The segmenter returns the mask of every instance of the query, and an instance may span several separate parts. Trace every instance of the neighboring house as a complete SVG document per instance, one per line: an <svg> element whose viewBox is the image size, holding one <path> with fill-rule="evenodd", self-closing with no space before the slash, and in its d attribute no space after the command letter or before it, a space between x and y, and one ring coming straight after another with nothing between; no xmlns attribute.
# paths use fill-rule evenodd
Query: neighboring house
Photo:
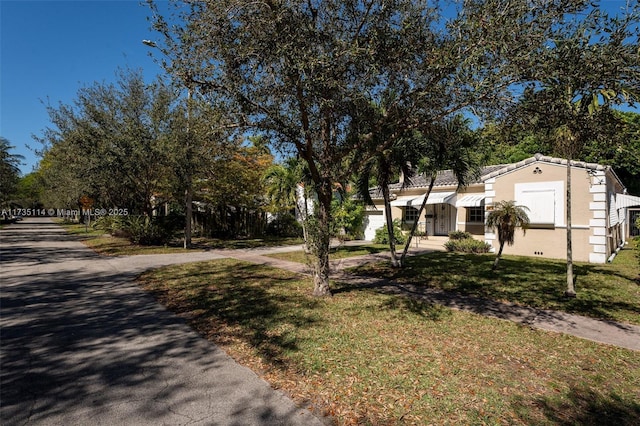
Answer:
<svg viewBox="0 0 640 426"><path fill-rule="evenodd" d="M455 230L470 232L475 238L485 241L495 249L499 246L494 231L485 228L485 218L495 202L514 199L518 205L528 206L531 225L525 236L518 235L513 246L508 248L509 254L557 258L566 258L566 160L536 154L535 156L513 164L489 166L482 169L480 178L463 188L458 188L456 179L450 171L439 172L424 212L419 218L418 211L428 188L428 180L418 175L403 190L401 182L390 186L391 192L395 198L391 202L393 218L401 220L406 227L418 220L418 230L430 236L444 236ZM571 161L572 200L572 222L573 258L577 261L596 263L605 263L629 235L629 208L640 203L640 197L625 195L626 189L610 166ZM375 205L368 208L365 223L365 239L372 240L376 230L385 224L383 200L378 190L371 190Z"/></svg>

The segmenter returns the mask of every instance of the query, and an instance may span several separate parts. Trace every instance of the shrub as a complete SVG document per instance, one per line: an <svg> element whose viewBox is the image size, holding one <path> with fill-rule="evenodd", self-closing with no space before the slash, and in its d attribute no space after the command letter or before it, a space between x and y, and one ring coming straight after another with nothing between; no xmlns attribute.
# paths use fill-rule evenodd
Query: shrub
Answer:
<svg viewBox="0 0 640 426"><path fill-rule="evenodd" d="M490 245L483 241L477 240L470 238L465 238L461 239L452 239L448 241L444 244L445 248L449 251L455 252L470 253L488 253L490 249Z"/></svg>
<svg viewBox="0 0 640 426"><path fill-rule="evenodd" d="M332 202L332 217L331 232L333 237L348 239L355 239L362 235L363 231L363 225L365 209L362 203L354 200L349 197L343 197L341 198L335 197Z"/></svg>
<svg viewBox="0 0 640 426"><path fill-rule="evenodd" d="M123 216L105 215L106 216L101 216L93 223L92 227L95 229L101 230L111 235L118 236L127 236L125 230L125 221Z"/></svg>
<svg viewBox="0 0 640 426"><path fill-rule="evenodd" d="M267 225L266 232L268 235L284 237L301 237L303 233L301 225L292 214L288 213L280 214Z"/></svg>
<svg viewBox="0 0 640 426"><path fill-rule="evenodd" d="M448 235L450 240L462 240L473 239L472 235L468 232L460 231L450 231Z"/></svg>
<svg viewBox="0 0 640 426"><path fill-rule="evenodd" d="M147 245L165 245L171 241L177 229L177 222L176 218L171 216L163 217L133 216L126 216L124 220L125 223L124 230L128 235L129 240L134 244Z"/></svg>
<svg viewBox="0 0 640 426"><path fill-rule="evenodd" d="M397 219L393 221L393 233L396 244L403 244L406 242L406 238L401 228L401 222ZM375 231L375 236L373 242L377 244L389 244L389 238L387 227L383 226Z"/></svg>

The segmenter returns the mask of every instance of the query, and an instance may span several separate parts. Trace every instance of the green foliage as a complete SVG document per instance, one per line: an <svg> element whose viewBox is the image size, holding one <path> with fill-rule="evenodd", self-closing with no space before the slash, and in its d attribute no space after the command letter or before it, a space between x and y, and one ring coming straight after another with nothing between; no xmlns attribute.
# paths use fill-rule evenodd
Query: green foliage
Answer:
<svg viewBox="0 0 640 426"><path fill-rule="evenodd" d="M10 152L14 147L10 145L8 140L4 137L0 137L0 205L4 204L14 196L18 188L18 185L20 174L19 166L24 156L10 153Z"/></svg>
<svg viewBox="0 0 640 426"><path fill-rule="evenodd" d="M266 231L268 235L283 237L301 237L303 233L301 224L296 220L295 216L289 213L281 213L267 225Z"/></svg>
<svg viewBox="0 0 640 426"><path fill-rule="evenodd" d="M397 219L393 221L393 231L394 239L396 244L405 244L406 238L402 230L401 221ZM386 226L384 226L375 230L375 236L373 242L377 244L382 244L389 245L389 234Z"/></svg>
<svg viewBox="0 0 640 426"><path fill-rule="evenodd" d="M37 140L43 144L43 157L40 168L47 206L71 208L80 196L88 195L99 204L152 214L151 198L169 191L169 183L174 176L176 169L173 154L179 151L176 138L170 134L176 130L172 127L181 124L174 114L175 93L160 81L149 84L145 82L141 72L119 71L117 84L95 83L80 89L72 105L47 106L51 124Z"/></svg>
<svg viewBox="0 0 640 426"><path fill-rule="evenodd" d="M470 237L457 238L453 238L445 243L444 245L447 250L452 252L471 253L488 253L490 249L490 245L482 241L474 239ZM451 239L451 233L450 236Z"/></svg>
<svg viewBox="0 0 640 426"><path fill-rule="evenodd" d="M358 237L362 234L363 228L365 209L362 203L347 196L340 199L335 198L332 202L332 235L335 237L344 238L344 237L353 239Z"/></svg>
<svg viewBox="0 0 640 426"><path fill-rule="evenodd" d="M483 241L474 239L469 232L459 231L453 231L449 233L450 240L443 244L447 250L452 252L471 253L488 253L491 247L491 246Z"/></svg>
<svg viewBox="0 0 640 426"><path fill-rule="evenodd" d="M487 227L491 229L497 229L498 240L502 246L504 244L513 245L515 236L515 228L521 227L524 234L530 222L527 212L528 207L516 205L514 200L509 201L503 201L497 202L487 217Z"/></svg>
<svg viewBox="0 0 640 426"><path fill-rule="evenodd" d="M167 216L159 216L151 217L140 215L134 215L122 216L114 215L102 216L94 222L93 227L101 230L115 236L128 238L132 243L146 246L157 245L166 245L174 238L176 231L180 228L184 221L184 217L179 214L173 213Z"/></svg>
<svg viewBox="0 0 640 426"><path fill-rule="evenodd" d="M134 244L147 245L166 245L172 240L179 226L174 217L151 217L139 215L137 216L127 216L124 225L124 230L128 235L129 240Z"/></svg>
<svg viewBox="0 0 640 426"><path fill-rule="evenodd" d="M92 227L95 229L101 230L111 235L116 236L125 236L126 220L125 221L126 216L112 215L106 215L100 217L94 221Z"/></svg>
<svg viewBox="0 0 640 426"><path fill-rule="evenodd" d="M462 231L450 231L448 235L450 240L458 240L473 239L472 235L468 232Z"/></svg>
<svg viewBox="0 0 640 426"><path fill-rule="evenodd" d="M318 294L327 294L329 287L328 247L330 239L330 210L335 183L347 180L353 171L417 131L424 133L457 113L471 109L476 111L501 110L512 97L508 87L519 82L511 60L521 62L535 58L548 42L546 37L566 13L578 12L587 7L579 0L563 0L540 7L532 7L529 0L511 0L507 8L501 0L468 0L455 11L437 3L400 0L396 2L352 0L317 2L249 2L241 0L221 0L213 2L172 3L168 11L149 0L153 28L158 31L160 40L153 44L167 57L162 59L166 69L176 80L193 86L206 96L221 101L226 109L240 115L234 122L248 124L243 130L268 135L279 148L296 154L307 162L318 203L318 253L315 284ZM344 167L344 159L354 159L352 167ZM371 112L372 120L359 120Z"/></svg>

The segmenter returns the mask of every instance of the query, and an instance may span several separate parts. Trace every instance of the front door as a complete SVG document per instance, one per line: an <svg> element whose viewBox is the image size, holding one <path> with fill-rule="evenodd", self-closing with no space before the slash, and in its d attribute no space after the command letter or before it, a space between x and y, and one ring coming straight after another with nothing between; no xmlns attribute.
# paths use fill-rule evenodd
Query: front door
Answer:
<svg viewBox="0 0 640 426"><path fill-rule="evenodd" d="M455 222L453 218L455 213L455 210L452 205L448 204L437 204L433 206L434 210L434 235L439 236L447 236L450 232L454 230L453 225Z"/></svg>

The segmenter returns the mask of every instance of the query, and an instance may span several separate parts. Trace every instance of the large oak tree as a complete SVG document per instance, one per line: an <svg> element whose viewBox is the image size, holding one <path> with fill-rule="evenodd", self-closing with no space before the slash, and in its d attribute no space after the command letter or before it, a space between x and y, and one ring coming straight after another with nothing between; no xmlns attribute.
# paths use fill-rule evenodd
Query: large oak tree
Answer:
<svg viewBox="0 0 640 426"><path fill-rule="evenodd" d="M211 98L212 102L225 105L248 130L268 135L281 149L293 151L307 162L318 202L314 295L330 295L328 253L330 233L331 205L335 182L343 181L349 171L344 169L342 160L362 151L360 161L364 162L419 127L435 123L464 109L498 109L501 101L510 98L509 89L518 81L513 72L514 61L525 61L540 50L549 33L564 14L585 7L586 2L579 0L467 0L445 9L453 16L445 19L441 13L445 8L438 3L416 0L323 0L266 1L230 0L172 2L177 6L173 15L164 18L150 0L153 26L161 34L161 41L154 42L167 56L166 69ZM369 132L356 138L348 138L351 119L356 112L380 101L382 93L396 93L396 101L372 124ZM385 141L374 136L384 129L392 129Z"/></svg>

